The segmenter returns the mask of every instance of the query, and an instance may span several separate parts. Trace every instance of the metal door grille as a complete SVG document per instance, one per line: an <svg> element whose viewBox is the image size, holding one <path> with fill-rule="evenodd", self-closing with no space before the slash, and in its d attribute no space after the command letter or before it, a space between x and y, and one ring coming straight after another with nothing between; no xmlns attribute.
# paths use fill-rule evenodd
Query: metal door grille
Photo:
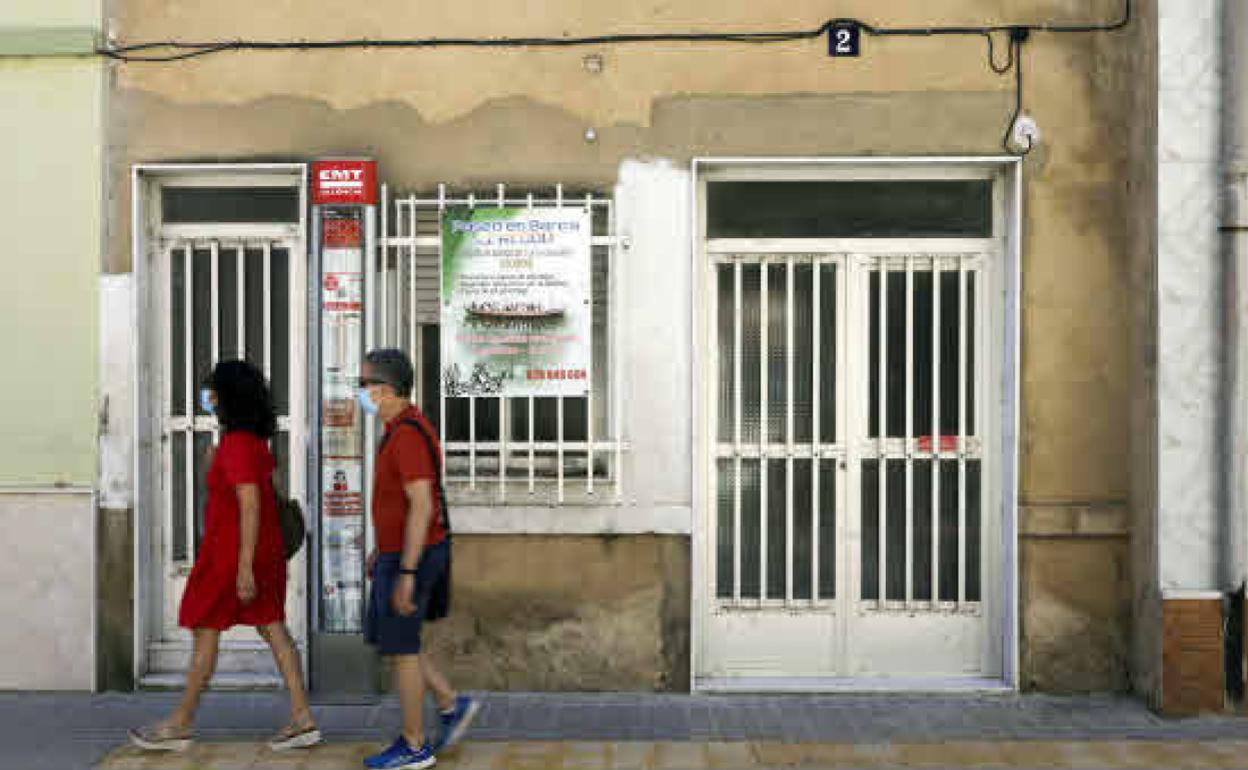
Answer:
<svg viewBox="0 0 1248 770"><path fill-rule="evenodd" d="M830 607L845 594L838 583L837 558L854 545L855 603L866 610L958 610L978 613L981 599L983 412L985 378L983 260L982 254L886 256L716 253L712 317L715 326L717 375L715 460L717 504L713 563L715 594L720 607ZM846 482L856 499L837 497Z"/></svg>
<svg viewBox="0 0 1248 770"><path fill-rule="evenodd" d="M736 605L815 605L836 599L836 560L838 516L836 467L846 458L838 414L838 319L845 261L839 256L734 254L717 256L714 315L717 328L718 400L716 454L718 497L716 548L716 595L721 603Z"/></svg>
<svg viewBox="0 0 1248 770"><path fill-rule="evenodd" d="M981 408L984 382L982 260L981 255L918 255L865 258L862 265L866 342L861 384L866 387L866 434L858 449L861 498L860 600L875 608L887 610L950 609L977 611L981 596L981 529L983 520Z"/></svg>
<svg viewBox="0 0 1248 770"><path fill-rule="evenodd" d="M621 255L621 240L614 235L614 208L612 199L593 195L565 196L561 185L554 188L554 196L510 190L500 183L491 195L451 194L440 184L436 196L410 195L391 199L387 185L382 187L382 232L375 280L376 345L400 347L408 352L417 369L415 400L440 428L450 492L462 501L563 503L605 496L619 500L623 492L620 470L625 447L620 428L623 417L619 386L618 341L613 317L620 310L616 264ZM447 206L576 207L592 211L593 380L589 397L500 398L496 397L444 397L440 385L439 349L441 214Z"/></svg>
<svg viewBox="0 0 1248 770"><path fill-rule="evenodd" d="M179 573L189 569L202 534L208 452L220 436L217 421L202 410L198 397L201 382L217 361L243 357L262 367L270 382L278 415L278 432L272 441L280 478L290 490L290 451L293 351L291 330L292 244L282 240L178 239L166 241L162 250L162 312L166 334L164 348L162 449L164 509L163 544L166 564Z"/></svg>

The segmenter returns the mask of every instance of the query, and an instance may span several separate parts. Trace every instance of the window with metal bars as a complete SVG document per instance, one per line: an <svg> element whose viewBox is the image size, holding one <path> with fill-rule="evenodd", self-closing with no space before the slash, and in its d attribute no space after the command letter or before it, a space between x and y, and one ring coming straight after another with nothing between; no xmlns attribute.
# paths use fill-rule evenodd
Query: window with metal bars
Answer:
<svg viewBox="0 0 1248 770"><path fill-rule="evenodd" d="M492 195L450 193L443 186L433 195L392 197L383 185L383 223L374 305L378 320L376 345L397 346L409 352L418 370L414 399L439 429L446 455L446 474L451 494L463 499L496 502L564 502L620 493L619 469L622 454L614 321L618 308L614 265L621 252L614 230L612 199L591 193L565 194L561 188L515 191L499 185ZM440 218L448 206L567 207L588 208L592 213L592 379L589 397L445 397L440 385L439 284Z"/></svg>

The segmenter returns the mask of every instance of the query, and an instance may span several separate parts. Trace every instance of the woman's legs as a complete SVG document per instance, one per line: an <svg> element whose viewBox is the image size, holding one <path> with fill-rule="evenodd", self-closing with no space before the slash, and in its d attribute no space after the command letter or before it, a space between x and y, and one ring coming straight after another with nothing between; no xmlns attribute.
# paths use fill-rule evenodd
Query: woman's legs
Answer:
<svg viewBox="0 0 1248 770"><path fill-rule="evenodd" d="M275 661L284 679L290 695L292 725L310 729L315 723L311 712L306 689L303 679L297 648L285 624L280 622L257 627L258 632L270 646Z"/></svg>
<svg viewBox="0 0 1248 770"><path fill-rule="evenodd" d="M182 700L165 723L168 727L180 730L189 730L193 722L200 698L212 677L217 662L221 632L216 629L198 628L193 630L194 648L186 678L186 684Z"/></svg>

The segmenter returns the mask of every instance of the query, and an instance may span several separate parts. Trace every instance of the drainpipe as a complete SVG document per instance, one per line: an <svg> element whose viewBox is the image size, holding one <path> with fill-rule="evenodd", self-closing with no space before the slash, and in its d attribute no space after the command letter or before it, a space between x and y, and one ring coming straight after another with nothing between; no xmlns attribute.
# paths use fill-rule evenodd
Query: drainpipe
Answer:
<svg viewBox="0 0 1248 770"><path fill-rule="evenodd" d="M1230 419L1227 439L1225 472L1227 512L1221 575L1224 589L1234 591L1248 579L1248 0L1225 0L1223 100L1224 109L1222 174L1223 190L1221 231L1225 250L1228 311L1225 341L1229 378L1227 413Z"/></svg>

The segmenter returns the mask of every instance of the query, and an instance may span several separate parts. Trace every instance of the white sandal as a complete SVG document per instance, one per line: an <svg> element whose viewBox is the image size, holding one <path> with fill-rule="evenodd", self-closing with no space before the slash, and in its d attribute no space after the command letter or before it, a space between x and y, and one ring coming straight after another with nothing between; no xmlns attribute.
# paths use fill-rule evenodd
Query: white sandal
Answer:
<svg viewBox="0 0 1248 770"><path fill-rule="evenodd" d="M190 731L176 732L166 725L154 725L131 729L128 734L131 744L145 751L164 752L185 752L193 742L193 735Z"/></svg>
<svg viewBox="0 0 1248 770"><path fill-rule="evenodd" d="M309 748L322 743L323 737L315 723L308 727L304 728L292 723L286 726L269 740L269 748L273 751L277 752L296 749Z"/></svg>

